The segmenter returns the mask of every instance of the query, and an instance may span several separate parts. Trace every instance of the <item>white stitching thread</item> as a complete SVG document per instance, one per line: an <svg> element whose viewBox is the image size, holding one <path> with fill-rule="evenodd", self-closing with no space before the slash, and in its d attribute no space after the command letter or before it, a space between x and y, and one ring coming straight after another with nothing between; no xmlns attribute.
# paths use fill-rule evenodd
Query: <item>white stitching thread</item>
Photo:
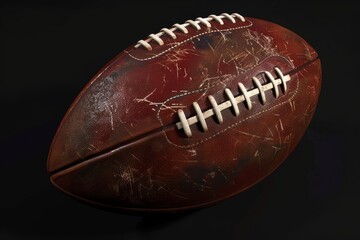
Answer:
<svg viewBox="0 0 360 240"><path fill-rule="evenodd" d="M275 71L280 78L282 83L284 93L285 92L287 91L287 85L285 80L284 79L283 73L279 70L281 69L275 68Z"/></svg>
<svg viewBox="0 0 360 240"><path fill-rule="evenodd" d="M292 96L286 101L273 106L239 121L219 131L214 134L195 143L188 145L180 145L176 144L169 139L164 129L163 131L164 137L165 137L169 144L180 148L184 148L184 149L193 147L213 138L214 137L230 129L247 120L258 116L279 106L283 105L294 98L298 91L299 85L299 81L297 78L297 86ZM205 91L209 89L217 86L231 79L230 77L221 82L216 83L212 85L207 88L199 89L189 92L173 96L164 101L162 105L160 107L157 113L157 117L160 122L162 126L164 126L162 121L160 117L161 107L165 105L166 105L166 103L176 98L178 98L200 92ZM255 68L268 59L274 57L280 57L287 61L290 66L295 67L289 59L282 56L276 55L272 55L267 57L261 61L256 65L246 71L249 71Z"/></svg>
<svg viewBox="0 0 360 240"><path fill-rule="evenodd" d="M275 92L275 98L278 98L279 94L278 86L276 82L274 77L267 71L265 71L265 74L267 77L271 82L273 86L273 88Z"/></svg>
<svg viewBox="0 0 360 240"><path fill-rule="evenodd" d="M218 29L204 32L193 36L181 42L177 43L169 48L157 54L150 57L144 58L138 58L132 55L129 51L125 51L129 56L136 60L141 61L145 61L153 59L160 56L165 53L170 51L175 48L183 44L192 40L193 39L206 34L220 32L229 31L243 28L247 28L253 25L252 21L246 20L250 23L247 25L241 26L233 28L222 29L220 30Z"/></svg>
<svg viewBox="0 0 360 240"><path fill-rule="evenodd" d="M166 103L176 98L179 98L188 95L201 92L206 91L211 88L215 87L226 82L231 79L231 75L229 74L224 76L226 76L226 77L223 81L214 83L209 86L206 88L202 88L188 92L187 92L173 96L165 100L161 106L160 107L157 113L157 117L160 122L162 126L164 126L162 121L160 117L160 111L161 111L163 106L167 104ZM246 72L252 70L267 60L273 57L278 57L282 58L290 64L290 66L294 67L291 61L290 60L282 56L276 55L273 55L269 56L264 59L257 64L246 70ZM270 76L272 76L271 73Z"/></svg>
<svg viewBox="0 0 360 240"><path fill-rule="evenodd" d="M214 109L215 115L216 116L218 121L220 124L223 123L223 119L221 111L215 99L212 95L209 95L208 98L211 104L213 109Z"/></svg>
<svg viewBox="0 0 360 240"><path fill-rule="evenodd" d="M188 23L194 27L198 30L202 30L201 29L200 25L196 22L192 20L187 20L186 23Z"/></svg>
<svg viewBox="0 0 360 240"><path fill-rule="evenodd" d="M266 103L266 99L265 92L262 85L261 84L259 80L259 79L254 76L252 79L257 88L259 89L260 95L261 100L264 105Z"/></svg>
<svg viewBox="0 0 360 240"><path fill-rule="evenodd" d="M210 17L214 19L216 21L221 25L225 24L224 23L220 17L213 14L208 17Z"/></svg>
<svg viewBox="0 0 360 240"><path fill-rule="evenodd" d="M206 132L208 129L204 115L198 103L197 102L193 102L193 106L196 112L197 116L198 119L204 131Z"/></svg>
<svg viewBox="0 0 360 240"><path fill-rule="evenodd" d="M232 106L235 113L235 116L239 116L240 112L238 105L234 96L230 90L231 89L226 88L225 91L226 94L231 104L231 106Z"/></svg>
<svg viewBox="0 0 360 240"><path fill-rule="evenodd" d="M204 131L209 130L206 123L206 119L209 118L215 114L215 111L221 111L232 107L235 111L235 115L238 116L240 112L239 113L238 103L245 102L250 111L252 107L251 97L257 95L262 94L266 91L276 88L274 87L280 84L284 86L284 95L287 89L286 82L291 80L290 75L284 76L282 72L279 68L275 67L275 71L279 78L272 82L261 85L257 79L255 78L258 83L257 87L252 89L249 92L242 83L237 83L241 94L235 98L230 90L226 87L225 92L228 97L228 101L223 102L219 105L216 104L215 107L209 109L204 112L201 110L197 102L193 102L193 105L197 114L194 116L188 118L186 124L187 126L192 125L199 121ZM186 128L186 131L184 128L185 135L190 138L192 135L190 128ZM182 123L184 123L186 119L180 119L182 120L176 124L179 130L183 128ZM275 81L277 85L273 85ZM185 116L181 115L182 118ZM180 112L183 113L183 111Z"/></svg>
<svg viewBox="0 0 360 240"><path fill-rule="evenodd" d="M192 135L189 124L188 123L187 119L182 109L181 108L178 112L179 117L182 124L184 130L188 135L190 138Z"/></svg>
<svg viewBox="0 0 360 240"><path fill-rule="evenodd" d="M167 31L162 31L162 29L159 33L155 34L150 34L147 40L139 40L137 44L136 43L135 48L137 48L141 46L145 47L149 52L153 49L149 43L153 40L155 40L159 45L163 45L163 41L159 38L165 34L167 34L174 38L174 33L172 33L176 30L180 30L185 34L189 33L186 27L190 26L190 25L194 27L198 30L202 29L201 28L199 24L200 23L204 25L208 28L212 27L211 26L210 21L216 20L215 21L219 22L219 19L223 18L227 18L229 20L234 24L236 23L235 17L239 19L243 22L245 22L245 18L242 16L236 13L230 14L224 13L219 16L213 17L215 15L211 15L206 18L204 18L198 17L195 21L189 20L187 21L183 24L177 24L179 23L174 24L172 28Z"/></svg>
<svg viewBox="0 0 360 240"><path fill-rule="evenodd" d="M242 94L244 97L249 110L252 109L252 105L250 97L248 92L244 85L242 83L238 83L238 85Z"/></svg>
<svg viewBox="0 0 360 240"><path fill-rule="evenodd" d="M193 144L185 146L178 145L173 143L170 141L168 142L180 148L190 148L200 144L232 128L247 120L262 114L265 112L266 112L285 104L289 102L288 101L293 99L297 93L299 86L299 82L297 78L297 85L296 90L295 90L293 95L286 101L280 103L262 111L254 114L238 122L233 124L209 137L203 139Z"/></svg>

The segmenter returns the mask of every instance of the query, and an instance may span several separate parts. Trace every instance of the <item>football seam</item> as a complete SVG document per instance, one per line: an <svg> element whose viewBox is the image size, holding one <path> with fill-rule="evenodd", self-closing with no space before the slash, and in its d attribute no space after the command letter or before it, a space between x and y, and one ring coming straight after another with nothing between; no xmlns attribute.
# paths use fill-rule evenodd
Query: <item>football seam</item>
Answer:
<svg viewBox="0 0 360 240"><path fill-rule="evenodd" d="M286 103L294 98L298 91L299 85L299 80L300 79L296 78L297 85L295 90L294 91L292 96L285 101L279 103L262 111L256 113L246 118L242 119L237 122L232 124L208 137L204 138L199 141L189 145L180 145L173 142L169 139L164 129L162 131L168 143L172 145L177 147L186 149L189 148L196 146L213 138L218 135L232 128L245 121L255 117L259 116L264 113L280 106ZM161 107L165 105L165 104L173 99L177 98L196 93L207 90L216 86L224 83L224 81L227 81L231 78L228 78L220 83L213 84L213 85L208 88L198 89L191 92L189 92L177 95L170 98L163 102L163 103L160 107L157 113L157 117L160 122L162 127L165 127L160 117ZM266 58L257 65L252 68L247 70L247 71L251 70L256 67L263 62L272 57L280 57L287 61L288 62L290 66L294 67L291 61L285 57L277 55L273 55ZM295 70L294 68L292 71Z"/></svg>
<svg viewBox="0 0 360 240"><path fill-rule="evenodd" d="M239 27L222 29L212 30L195 35L187 39L182 41L167 49L157 54L147 58L138 58L134 56L129 52L131 51L123 51L125 52L131 57L136 60L141 61L145 61L149 60L154 59L175 48L182 45L187 42L188 42L193 39L206 34L219 32L235 30L238 29L251 27L253 24L250 20L246 20L250 22L248 25L240 26ZM134 49L130 50L133 51Z"/></svg>
<svg viewBox="0 0 360 240"><path fill-rule="evenodd" d="M48 172L53 175L66 171L75 167L79 165L87 164L93 161L98 160L103 157L114 153L128 146L137 142L141 139L161 132L167 137L164 131L170 127L174 123L167 125L162 125L161 127L157 128L133 138L119 144L106 149L96 154L89 156L85 159L71 163L51 171ZM320 59L318 57L298 67L293 69L285 73L291 75L295 74L305 68L309 65ZM179 145L177 147L185 149L188 147ZM283 104L288 103L289 99L284 102L280 103ZM299 86L299 79L296 80L298 84L297 90ZM284 56L279 56L281 57L287 60ZM171 141L167 142L174 145ZM179 95L187 95L185 93ZM257 116L262 112L258 112ZM272 109L275 107L273 105ZM238 122L234 124L239 124ZM271 56L269 57L275 57ZM203 139L205 141L207 141Z"/></svg>
<svg viewBox="0 0 360 240"><path fill-rule="evenodd" d="M109 149L107 149L99 153L82 160L83 161L71 163L67 165L57 169L49 172L53 175L52 176L60 174L64 174L67 172L72 170L73 168L88 164L103 158L108 155L110 155L130 145L147 136L152 135L148 132L134 138L130 141L124 141L121 145L115 146ZM292 75L296 74L305 68L309 65L320 59L316 58L298 67L293 69L285 73ZM287 103L294 97L297 92L300 85L299 77L297 78L297 86L296 91L291 98L274 106L269 109L263 111L253 115L252 117L256 117L262 113L271 110L280 105ZM155 129L150 132L155 133L162 131L166 138L168 138L164 132L171 124L167 125L164 125L160 128ZM235 126L241 122L237 122L229 126L223 132L231 128ZM185 149L189 147L178 145L177 147ZM204 139L200 142L204 142L210 139ZM175 144L170 141L167 142L173 145ZM283 58L287 60L284 56L278 56ZM291 64L292 65L291 61L287 61ZM218 135L222 132L218 132L217 135ZM187 95L185 94L179 94L182 95ZM245 119L241 120L244 121Z"/></svg>

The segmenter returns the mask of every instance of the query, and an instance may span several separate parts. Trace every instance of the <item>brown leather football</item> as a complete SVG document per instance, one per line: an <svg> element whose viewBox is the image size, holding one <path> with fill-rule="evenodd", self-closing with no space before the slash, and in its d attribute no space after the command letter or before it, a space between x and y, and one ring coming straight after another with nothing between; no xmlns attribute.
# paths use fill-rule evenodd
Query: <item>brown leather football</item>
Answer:
<svg viewBox="0 0 360 240"><path fill-rule="evenodd" d="M223 14L187 21L183 24L175 24L171 29L163 28L158 34L152 34L145 40L141 40L118 55L94 76L82 91L68 110L53 140L48 159L48 168L52 183L64 192L82 201L108 208L139 211L175 211L206 206L235 195L257 183L280 165L293 150L306 130L315 110L321 86L321 65L317 54L309 44L296 34L276 24L235 14Z"/></svg>

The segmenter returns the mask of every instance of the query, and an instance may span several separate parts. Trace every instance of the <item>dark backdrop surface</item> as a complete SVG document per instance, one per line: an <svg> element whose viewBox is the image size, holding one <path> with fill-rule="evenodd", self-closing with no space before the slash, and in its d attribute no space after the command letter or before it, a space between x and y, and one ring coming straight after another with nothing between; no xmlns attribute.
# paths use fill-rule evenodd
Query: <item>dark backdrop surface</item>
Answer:
<svg viewBox="0 0 360 240"><path fill-rule="evenodd" d="M0 11L0 62L1 135L0 142L0 239L200 239L360 239L360 219L359 94L359 28L356 22L359 14L354 6L344 1L336 3L313 3L302 1L182 1L155 2L123 1L94 3L87 1L82 3L13 1L6 3L2 0ZM107 212L81 204L66 196L51 185L46 170L47 153L56 129L69 106L81 89L98 70L120 51L151 33L176 23L223 12L238 12L243 15L269 20L289 28L307 40L318 52L323 64L323 86L318 107L310 127L296 149L280 168L256 186L227 201L203 210L181 215L166 215L132 216Z"/></svg>

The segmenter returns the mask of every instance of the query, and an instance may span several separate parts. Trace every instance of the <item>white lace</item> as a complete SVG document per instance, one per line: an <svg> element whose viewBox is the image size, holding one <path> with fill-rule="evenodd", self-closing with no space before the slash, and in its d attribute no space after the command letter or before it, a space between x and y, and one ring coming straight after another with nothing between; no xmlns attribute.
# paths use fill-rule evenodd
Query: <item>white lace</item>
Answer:
<svg viewBox="0 0 360 240"><path fill-rule="evenodd" d="M191 26L195 28L197 30L201 30L201 28L200 24L204 25L208 28L212 27L210 21L216 20L215 21L222 25L225 23L221 20L225 18L231 21L232 23L236 23L236 18L240 19L243 22L245 22L245 18L239 14L235 13L231 14L224 13L218 16L212 14L206 18L204 18L198 17L195 21L191 20L187 20L184 24L177 24L179 23L174 24L172 28L171 29L165 28L161 29L159 33L155 34L150 34L147 40L139 40L135 48L137 48L141 46L145 47L146 49L150 51L152 50L152 46L150 44L151 41L155 41L158 45L162 46L164 43L162 39L160 37L166 34L173 38L174 39L176 39L176 35L175 35L174 31L179 30L185 34L189 33L186 27Z"/></svg>
<svg viewBox="0 0 360 240"><path fill-rule="evenodd" d="M275 67L274 69L276 73L278 78L276 79L272 76L270 72L266 71L264 73L266 77L270 82L263 85L262 86L258 78L254 77L252 79L256 87L248 91L242 83L237 83L241 94L236 97L233 94L230 89L226 88L225 93L229 100L219 104L218 104L213 96L209 94L208 98L212 106L212 108L202 112L201 108L197 102L193 102L193 106L195 110L196 115L189 118L186 118L185 114L182 109L178 110L178 116L180 120L178 123L176 123L178 129L184 129L184 132L187 137L192 137L192 132L190 126L198 122L199 122L204 132L208 131L208 127L206 121L206 119L214 115L218 121L219 124L223 123L223 117L221 111L228 108L233 108L235 116L240 116L240 111L238 105L241 102L245 102L249 110L253 109L252 108L252 104L251 97L259 94L262 104L266 103L265 91L273 89L275 98L278 98L279 94L278 86L282 85L284 95L287 90L287 82L291 80L290 75L288 74L284 76L282 72L279 68Z"/></svg>

